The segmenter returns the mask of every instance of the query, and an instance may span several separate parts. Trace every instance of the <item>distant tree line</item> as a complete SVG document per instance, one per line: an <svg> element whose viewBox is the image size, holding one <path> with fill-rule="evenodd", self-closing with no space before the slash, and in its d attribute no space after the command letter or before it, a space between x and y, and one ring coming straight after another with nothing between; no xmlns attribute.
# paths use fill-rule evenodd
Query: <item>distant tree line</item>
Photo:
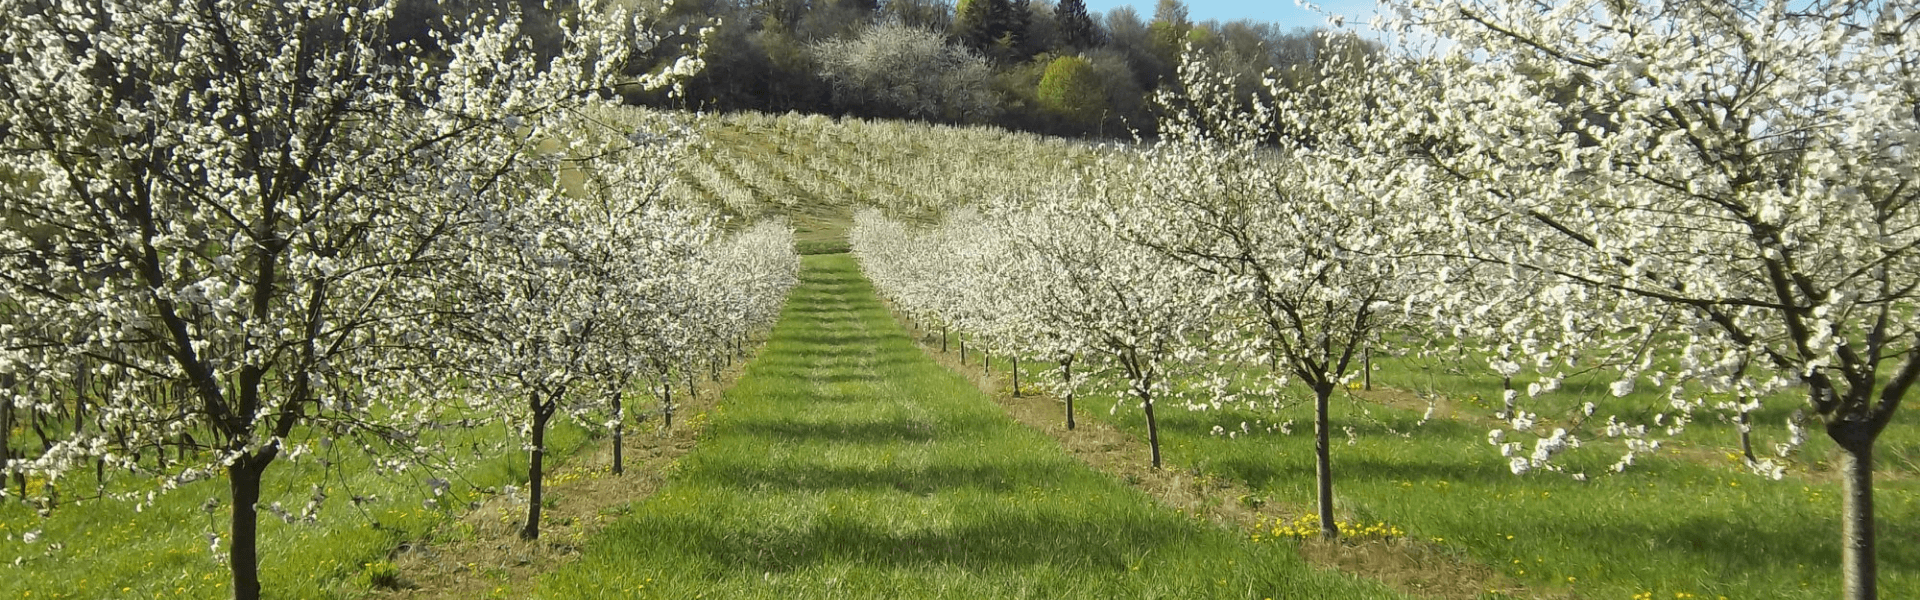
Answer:
<svg viewBox="0 0 1920 600"><path fill-rule="evenodd" d="M1251 20L1193 22L1181 0L1159 0L1150 20L1126 5L1102 15L1090 13L1082 0L854 0L610 0L614 4L662 17L666 35L640 43L627 75L676 71L688 55L701 55L706 69L665 89L619 89L632 104L711 111L789 112L998 126L1047 134L1119 138L1138 133L1154 137L1167 106L1152 101L1163 86L1177 86L1181 53L1191 48L1217 71L1231 74L1234 95L1250 105L1271 95L1261 81L1270 72L1296 89L1318 80L1339 53L1378 51L1373 42L1343 43L1319 29L1291 29ZM493 10L520 14L519 33L529 50L542 57L556 56L565 44L563 23L579 17L578 0L399 0L385 31L384 59L397 63L411 58L443 63L468 16Z"/></svg>
<svg viewBox="0 0 1920 600"><path fill-rule="evenodd" d="M1125 137L1135 131L1154 136L1158 116L1151 97L1164 86L1176 85L1180 53L1190 46L1223 72L1233 74L1240 95L1250 100L1266 93L1260 79L1271 70L1302 85L1315 77L1330 48L1353 46L1331 44L1322 30L1290 29L1252 20L1192 22L1180 0L1161 0L1149 21L1127 6L1102 15L1090 14L1081 0L879 0L677 0L667 11L694 30L713 27L703 40L689 37L657 51L663 58L697 50L705 55L707 70L685 82L678 96L660 92L630 94L630 102L713 111L749 110L910 119L947 123L985 123L1050 134Z"/></svg>

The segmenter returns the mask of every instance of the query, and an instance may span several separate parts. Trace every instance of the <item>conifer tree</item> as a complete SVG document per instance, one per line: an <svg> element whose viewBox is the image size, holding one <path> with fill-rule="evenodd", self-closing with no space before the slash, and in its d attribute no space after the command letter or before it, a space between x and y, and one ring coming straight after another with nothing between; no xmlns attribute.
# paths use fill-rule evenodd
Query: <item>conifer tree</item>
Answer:
<svg viewBox="0 0 1920 600"><path fill-rule="evenodd" d="M1013 58L1011 48L1017 48L1028 21L1025 0L1016 6L1013 0L962 0L956 7L952 35L955 41L996 59L1004 60Z"/></svg>
<svg viewBox="0 0 1920 600"><path fill-rule="evenodd" d="M1062 0L1055 9L1056 19L1060 32L1060 37L1068 47L1076 49L1087 49L1096 46L1098 36L1091 17L1083 0Z"/></svg>

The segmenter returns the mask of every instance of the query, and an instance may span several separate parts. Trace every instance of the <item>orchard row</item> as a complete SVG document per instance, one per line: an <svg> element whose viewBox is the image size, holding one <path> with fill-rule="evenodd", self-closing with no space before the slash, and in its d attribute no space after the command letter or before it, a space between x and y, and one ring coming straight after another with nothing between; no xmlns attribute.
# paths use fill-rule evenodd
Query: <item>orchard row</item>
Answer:
<svg viewBox="0 0 1920 600"><path fill-rule="evenodd" d="M1596 476L1563 460L1585 445L1618 455L1605 472L1625 470L1704 411L1730 416L1745 434L1764 401L1797 404L1786 444L1745 453L1752 470L1779 479L1787 455L1817 426L1841 450L1843 586L1850 600L1876 597L1872 452L1920 373L1920 197L1912 146L1920 141L1920 6L1898 2L1872 8L1820 5L1803 12L1758 3L1682 2L1651 5L1410 1L1383 25L1428 45L1400 54L1351 53L1304 91L1271 80L1255 91L1191 58L1182 69L1180 91L1161 96L1163 138L1139 155L1091 165L1076 182L992 196L929 227L913 215L869 210L859 214L850 243L879 289L913 318L961 332L990 350L1054 362L1068 399L1088 372L1107 371L1145 413L1147 436L1160 465L1154 403L1177 399L1190 408L1272 404L1290 381L1308 389L1316 410L1319 521L1324 536L1335 536L1328 408L1335 391L1364 376L1368 353L1452 352L1485 357L1486 374L1503 382L1499 427L1485 437L1516 475ZM1543 416L1532 406L1575 373L1615 372L1608 390L1561 414ZM1651 387L1666 400L1658 412L1614 400Z"/></svg>
<svg viewBox="0 0 1920 600"><path fill-rule="evenodd" d="M316 518L330 495L317 484L305 508L262 502L262 485L275 462L319 461L330 469L362 464L393 475L427 464L453 469L430 478L437 498L469 449L445 447L451 429L506 424L504 447L528 449L530 493L523 538L539 535L545 433L556 416L619 430L628 419L622 395L704 372L742 351L747 336L770 325L797 275L792 229L782 222L728 222L714 209L669 198L679 164L691 155L693 133L672 118L616 106L620 89L669 87L701 67L697 57L680 57L648 71L636 53L669 37L702 34L656 27L657 13L585 2L570 14L557 46L535 46L518 11L473 9L420 36L394 30L396 4L331 0L176 2L93 1L52 4L5 2L0 32L0 190L0 474L10 481L0 498L52 512L62 500L102 497L145 509L166 491L224 476L231 522L210 544L231 566L234 598L260 596L258 522L262 511L292 521ZM60 548L33 528L17 536L35 552Z"/></svg>

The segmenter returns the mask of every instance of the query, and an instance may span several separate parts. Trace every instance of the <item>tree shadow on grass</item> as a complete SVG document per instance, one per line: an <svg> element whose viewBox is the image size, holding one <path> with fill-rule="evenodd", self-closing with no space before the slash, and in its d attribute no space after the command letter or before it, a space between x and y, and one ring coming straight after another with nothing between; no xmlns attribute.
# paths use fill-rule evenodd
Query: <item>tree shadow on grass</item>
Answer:
<svg viewBox="0 0 1920 600"><path fill-rule="evenodd" d="M725 430L717 433L720 438L747 436L762 438L753 443L800 442L821 441L837 443L873 445L932 442L930 441L973 439L983 437L985 429L998 424L984 415L973 417L946 415L937 421L898 419L876 421L776 415L765 419L743 419L730 421Z"/></svg>
<svg viewBox="0 0 1920 600"><path fill-rule="evenodd" d="M709 566L715 576L728 572L783 573L828 563L848 563L876 569L918 570L933 566L949 566L976 572L1050 564L1062 569L1125 573L1131 560L1156 551L1168 551L1197 537L1195 528L1178 521L1069 514L997 511L971 515L969 520L949 527L904 528L871 521L859 513L826 513L797 527L738 528L731 523L696 517L648 516L608 528L611 536L650 540L664 551Z"/></svg>
<svg viewBox="0 0 1920 600"><path fill-rule="evenodd" d="M1442 480L1460 483L1491 483L1512 481L1514 477L1505 465L1486 462L1464 464L1450 458L1422 459L1415 457L1398 457L1389 461L1335 455L1332 461L1338 494L1339 480L1358 481L1403 480ZM1287 459L1276 459L1272 454L1212 456L1206 463L1207 470L1247 482L1250 487L1257 490L1267 489L1283 482L1312 482L1317 476L1309 444L1300 452L1289 454Z"/></svg>
<svg viewBox="0 0 1920 600"><path fill-rule="evenodd" d="M762 493L785 493L839 490L892 490L920 496L963 490L1002 493L1052 486L1068 481L1091 482L1085 474L1073 472L1067 463L908 464L883 462L879 457L855 464L830 464L801 457L797 462L770 463L762 457L716 458L710 456L691 464L690 472L706 483Z"/></svg>
<svg viewBox="0 0 1920 600"><path fill-rule="evenodd" d="M790 298L791 303L781 316L796 323L819 325L845 324L865 320L869 317L867 313L881 310L877 305L867 305L846 299L818 294L797 294Z"/></svg>
<svg viewBox="0 0 1920 600"><path fill-rule="evenodd" d="M1265 427L1290 421L1294 436L1312 436L1313 413L1310 407L1301 407L1282 412L1266 412L1246 410L1189 410L1174 406L1162 412L1159 423L1163 436L1172 433L1207 437L1216 426L1228 431L1237 431L1242 422L1261 425L1252 429L1253 435L1289 435L1266 431ZM1344 429L1349 428L1362 439L1390 436L1398 439L1402 433L1416 438L1483 439L1487 431L1484 427L1452 419L1432 419L1420 424L1419 415L1382 412L1380 416L1355 418L1336 415L1329 419L1336 437L1344 437ZM1126 424L1144 428L1144 421L1129 416Z"/></svg>
<svg viewBox="0 0 1920 600"><path fill-rule="evenodd" d="M833 351L864 355L881 354L863 350L874 346L881 336L869 331L859 330L819 330L810 332L785 335L781 336L781 341L796 344L810 352L828 352Z"/></svg>
<svg viewBox="0 0 1920 600"><path fill-rule="evenodd" d="M1793 571L1804 568L1837 569L1841 556L1839 519L1802 519L1786 518L1734 520L1707 515L1676 518L1659 516L1656 511L1643 520L1613 520L1603 527L1562 514L1530 513L1543 515L1535 520L1506 514L1514 531L1552 532L1594 548L1618 548L1656 554L1667 553L1706 572L1709 580L1737 581L1748 578L1743 573ZM1876 555L1882 572L1907 572L1920 567L1920 559L1909 545L1882 543ZM1882 540L1914 539L1920 536L1920 528L1910 523L1883 520L1878 527Z"/></svg>
<svg viewBox="0 0 1920 600"><path fill-rule="evenodd" d="M865 380L877 383L886 380L885 371L921 363L913 357L894 353L864 353L850 352L843 348L816 347L761 359L752 366L762 376L805 380L825 375L837 382L847 382Z"/></svg>

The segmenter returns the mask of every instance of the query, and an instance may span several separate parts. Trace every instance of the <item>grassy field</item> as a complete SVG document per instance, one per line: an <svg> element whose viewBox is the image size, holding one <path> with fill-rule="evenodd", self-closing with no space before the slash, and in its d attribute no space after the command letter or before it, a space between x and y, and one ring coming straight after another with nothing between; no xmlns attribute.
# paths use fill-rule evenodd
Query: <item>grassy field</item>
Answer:
<svg viewBox="0 0 1920 600"><path fill-rule="evenodd" d="M1500 398L1499 381L1416 361L1383 358L1375 379L1382 391L1337 395L1332 416L1337 507L1344 520L1400 528L1409 541L1461 553L1524 584L1537 595L1638 600L1830 598L1839 590L1839 485L1830 471L1835 450L1817 427L1785 481L1774 481L1749 473L1738 459L1732 425L1702 418L1684 438L1621 474L1606 473L1617 454L1592 450L1568 463L1568 472L1585 471L1588 482L1549 472L1515 477L1486 438L1495 408L1476 398ZM1160 434L1170 468L1226 479L1250 490L1245 502L1284 522L1309 512L1315 497L1311 405L1304 402L1284 411L1193 411L1171 403L1160 406ZM1882 598L1920 597L1920 521L1920 482L1911 463L1917 447L1909 416L1883 439L1876 472ZM1110 414L1113 398L1083 398L1086 412L1145 440L1145 421L1130 404ZM1243 422L1279 423L1293 421L1291 435L1264 431L1233 437L1213 433L1216 426L1235 432ZM1527 407L1551 416L1569 412L1583 397L1568 392ZM1758 417L1757 443L1780 441L1782 413ZM1439 393L1442 417L1420 424L1425 405L1405 389ZM1567 387L1603 389L1606 383L1574 380ZM1036 368L1023 378L1045 376Z"/></svg>
<svg viewBox="0 0 1920 600"><path fill-rule="evenodd" d="M1072 179L1075 168L1099 158L1093 146L1080 142L988 127L941 126L899 121L869 121L853 118L739 113L703 116L698 123L707 143L681 174L679 192L688 200L714 206L743 222L767 216L784 216L794 225L800 254L844 253L853 210L861 206L885 207L895 214L932 218L948 208L1002 196L1019 196Z"/></svg>
<svg viewBox="0 0 1920 600"><path fill-rule="evenodd" d="M214 477L159 496L157 503L136 512L133 503L110 500L69 501L43 519L19 501L0 504L0 566L0 598L216 598L230 595L228 565L215 559L208 534L226 534L228 514L226 480ZM351 459L329 471L313 460L297 463L282 461L269 468L262 496L263 507L278 504L297 516L316 484L323 487L329 498L317 522L284 522L264 509L260 517L261 578L270 598L353 598L372 588L370 578L392 569L386 558L400 542L416 538L487 496L478 489L526 482L525 454L509 451L470 463L448 477L454 483L440 508L427 508L422 502L429 497L428 474L376 475L366 468L365 459ZM551 451L563 460L591 441L585 430L560 422L547 437ZM459 432L452 446L503 439L505 433L495 428ZM38 531L41 539L33 543L22 542L22 533Z"/></svg>
<svg viewBox="0 0 1920 600"><path fill-rule="evenodd" d="M808 256L801 282L765 351L727 395L702 443L678 465L674 481L591 540L583 558L544 580L542 597L737 598L1382 598L1394 595L1362 579L1310 568L1288 547L1253 543L1244 536L1157 505L1139 491L1070 459L1051 439L1015 423L962 378L930 361L888 315L847 255Z"/></svg>

